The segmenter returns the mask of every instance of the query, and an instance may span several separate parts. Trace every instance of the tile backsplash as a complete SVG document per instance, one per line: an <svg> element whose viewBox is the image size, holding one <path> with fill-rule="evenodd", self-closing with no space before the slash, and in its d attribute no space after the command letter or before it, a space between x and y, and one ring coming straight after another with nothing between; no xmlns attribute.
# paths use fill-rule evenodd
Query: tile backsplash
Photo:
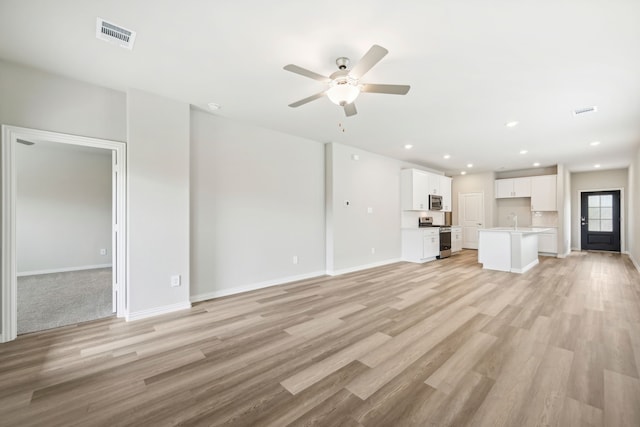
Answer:
<svg viewBox="0 0 640 427"><path fill-rule="evenodd" d="M552 212L532 212L532 216L531 225L535 227L558 227L558 215L556 211Z"/></svg>

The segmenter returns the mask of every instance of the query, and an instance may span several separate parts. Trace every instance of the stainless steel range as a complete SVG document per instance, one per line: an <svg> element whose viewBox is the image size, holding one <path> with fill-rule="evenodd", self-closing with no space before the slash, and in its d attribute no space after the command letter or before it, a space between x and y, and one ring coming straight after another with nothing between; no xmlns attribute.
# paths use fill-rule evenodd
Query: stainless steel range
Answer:
<svg viewBox="0 0 640 427"><path fill-rule="evenodd" d="M448 225L444 226L440 225L433 225L433 217L426 216L424 217L419 217L418 224L419 222L419 227L439 227L439 246L440 248L439 255L436 257L440 259L451 256L451 227Z"/></svg>

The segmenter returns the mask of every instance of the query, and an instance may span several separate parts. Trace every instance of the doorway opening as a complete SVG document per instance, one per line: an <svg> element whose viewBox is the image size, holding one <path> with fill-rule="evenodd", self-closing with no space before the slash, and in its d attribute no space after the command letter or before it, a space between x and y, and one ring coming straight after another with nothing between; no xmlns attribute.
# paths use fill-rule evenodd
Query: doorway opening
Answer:
<svg viewBox="0 0 640 427"><path fill-rule="evenodd" d="M2 318L0 343L16 338L18 331L18 296L20 288L24 294L31 291L31 296L46 296L44 286L58 278L62 286L49 287L47 308L57 307L59 320L53 319L53 323L43 323L45 328L87 320L116 312L117 317L125 317L127 312L125 195L126 147L125 143L2 125ZM90 185L70 181L81 179L77 174L73 179L60 168L55 173L61 184L66 179L66 186L50 187L49 192L56 191L54 197L38 190L38 180L55 179L34 167L31 183L20 173L19 166L24 167L24 148L39 147L53 149L40 158L41 163L49 155L52 161L56 152L85 153L84 162L99 161L104 169L107 175L101 177L103 189L100 202L79 201L77 195L71 195L70 188L77 187L86 196L96 198ZM68 302L66 293L80 298L101 299L101 309L93 308L87 319L81 307L73 307L66 313L59 313L75 301ZM102 224L102 230L87 240L76 234L89 234L88 228L79 228L83 211L92 211L92 221ZM91 292L89 286L84 294L72 294L74 283L93 286L94 295L85 295ZM87 244L97 246L89 255L82 246ZM29 332L33 326L21 325L20 332ZM81 167L67 164L67 168ZM18 194L18 189L29 191ZM21 309L21 319L26 319ZM33 218L37 214L41 222ZM99 284L100 295L96 290ZM27 308L34 311L33 305Z"/></svg>
<svg viewBox="0 0 640 427"><path fill-rule="evenodd" d="M608 191L603 191L581 192L581 250L592 250L621 252L621 213L620 190L610 190Z"/></svg>

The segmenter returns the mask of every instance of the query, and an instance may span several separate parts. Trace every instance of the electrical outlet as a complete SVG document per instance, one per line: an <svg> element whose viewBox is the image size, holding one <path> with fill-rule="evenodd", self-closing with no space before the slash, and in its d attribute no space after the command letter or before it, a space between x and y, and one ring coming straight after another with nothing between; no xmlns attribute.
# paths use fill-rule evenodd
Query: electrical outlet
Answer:
<svg viewBox="0 0 640 427"><path fill-rule="evenodd" d="M172 276L171 277L171 287L179 287L181 284L181 276L179 275L174 275Z"/></svg>
<svg viewBox="0 0 640 427"><path fill-rule="evenodd" d="M99 252L101 256L107 255L107 249L103 248L99 250Z"/></svg>
<svg viewBox="0 0 640 427"><path fill-rule="evenodd" d="M295 255L293 257L293 264L298 264L298 257L299 256Z"/></svg>
<svg viewBox="0 0 640 427"><path fill-rule="evenodd" d="M371 254L375 254L375 249L373 246L371 249Z"/></svg>
<svg viewBox="0 0 640 427"><path fill-rule="evenodd" d="M374 213L373 212L373 208L372 207L368 207L367 209L367 213L370 214Z"/></svg>

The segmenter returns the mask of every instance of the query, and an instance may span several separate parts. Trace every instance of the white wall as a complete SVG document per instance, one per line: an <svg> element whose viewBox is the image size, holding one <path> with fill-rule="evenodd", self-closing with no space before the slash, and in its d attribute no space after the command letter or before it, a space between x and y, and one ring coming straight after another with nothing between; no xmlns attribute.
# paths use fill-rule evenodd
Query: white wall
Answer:
<svg viewBox="0 0 640 427"><path fill-rule="evenodd" d="M572 191L571 174L564 164L557 165L557 190L558 219L557 223L558 229L558 253L560 257L567 256L571 251L571 242L573 233L571 225L572 212L571 199Z"/></svg>
<svg viewBox="0 0 640 427"><path fill-rule="evenodd" d="M189 306L189 171L190 149L189 139L190 113L189 105L136 90L129 90L127 94L128 140L127 155L128 159L128 214L129 318L133 319ZM178 287L170 287L172 275L181 275L182 285Z"/></svg>
<svg viewBox="0 0 640 427"><path fill-rule="evenodd" d="M574 173L571 174L571 215L572 219L571 224L571 247L580 250L581 225L580 216L581 207L580 196L581 191L621 189L621 214L623 218L621 225L621 239L623 243L629 241L626 232L628 225L628 195L626 186L628 185L628 169L616 169L610 170ZM624 243L620 250L627 251Z"/></svg>
<svg viewBox="0 0 640 427"><path fill-rule="evenodd" d="M192 301L306 277L324 274L324 165L322 144L301 138L262 128L247 125L199 111L193 109L191 128L191 240ZM298 264L293 264L293 256L298 256Z"/></svg>
<svg viewBox="0 0 640 427"><path fill-rule="evenodd" d="M111 151L107 150L52 143L47 144L39 142L29 147L18 143L16 151L17 180L16 229L17 265L19 274L87 268L111 264L111 185ZM100 248L107 249L106 255L100 255Z"/></svg>
<svg viewBox="0 0 640 427"><path fill-rule="evenodd" d="M452 182L452 224L459 225L458 213L459 215L458 198L460 193L484 193L484 199L485 221L484 228L491 228L498 223L498 218L495 195L494 172L488 172L486 173L471 174L454 176Z"/></svg>
<svg viewBox="0 0 640 427"><path fill-rule="evenodd" d="M327 270L333 274L370 265L396 261L400 258L401 244L400 219L400 170L407 165L397 160L373 154L362 150L339 144L327 144L327 160L330 164L331 175L328 179L327 197L329 201L327 206L332 210L327 227L330 238L331 245L328 249ZM353 155L358 156L358 160L353 160ZM372 213L368 213L368 208L372 208ZM376 248L373 255L371 248ZM348 199L349 206L344 205Z"/></svg>
<svg viewBox="0 0 640 427"><path fill-rule="evenodd" d="M636 267L640 270L640 145L632 157L628 173L629 203L628 228L628 248L629 254Z"/></svg>
<svg viewBox="0 0 640 427"><path fill-rule="evenodd" d="M0 123L10 125L118 141L124 141L126 137L126 94L121 92L82 82L13 63L0 60Z"/></svg>

